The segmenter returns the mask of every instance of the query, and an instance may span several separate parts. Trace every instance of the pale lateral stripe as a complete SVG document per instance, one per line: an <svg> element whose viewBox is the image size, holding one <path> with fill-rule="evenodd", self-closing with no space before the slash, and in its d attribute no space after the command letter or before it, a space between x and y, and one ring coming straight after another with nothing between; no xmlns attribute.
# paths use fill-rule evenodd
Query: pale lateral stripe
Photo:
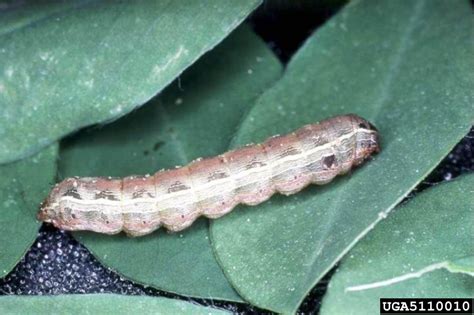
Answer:
<svg viewBox="0 0 474 315"><path fill-rule="evenodd" d="M236 178L239 179L251 175L259 173L266 170L266 168L270 168L290 161L299 159L318 152L331 147L335 142L342 141L351 137L358 132L366 132L366 129L356 129L356 130L330 142L316 147L301 154L297 155L292 155L282 159L276 160L276 162L272 164L268 164L263 167L255 168L240 172L235 176L231 176L200 185L199 190L204 190L216 185L221 185L226 182ZM103 199L91 200L77 199L71 196L63 196L61 200L71 201L77 204L85 204L83 205L91 204L115 206L119 203L123 206L133 205L133 204L142 202L146 203L151 201L155 202L159 202L182 195L190 193L191 188L169 194L162 195L162 198L157 197L152 199L150 198L139 198L127 200L125 202ZM278 173L280 174L289 170L288 169Z"/></svg>
<svg viewBox="0 0 474 315"><path fill-rule="evenodd" d="M76 199L70 196L65 196L62 200L70 201L75 204L93 204L99 206L107 206L111 208L100 209L104 212L115 212L116 204L119 203L122 205L124 204L119 201L107 200L86 200ZM125 203L125 205L134 205L138 203L145 204L150 204L153 206L157 203L156 198L137 198L132 200L134 202ZM182 205L186 206L195 202L199 202L214 196L218 194L214 194L204 199L197 199L194 201L190 199L182 203ZM133 207L121 207L121 213L137 213L137 210L126 210ZM98 211L95 209L88 208L84 209L81 209L81 212L87 212ZM277 176L286 172L292 168L286 169L274 175ZM254 180L247 183L246 185L254 184L258 182L258 180ZM302 165L301 167L306 167L317 160ZM317 161L321 160L323 158L327 156L325 155L320 157ZM188 192L192 189L188 189L184 192ZM89 201L97 201L93 203L89 203ZM209 186L209 188L215 186L215 185ZM178 193L172 193L173 196ZM258 168L259 171L263 168ZM163 198L164 200L168 198Z"/></svg>
<svg viewBox="0 0 474 315"><path fill-rule="evenodd" d="M302 154L288 156L282 159L277 160L272 164L267 164L262 167L246 170L239 173L235 176L231 176L200 185L199 190L206 190L211 187L217 185L221 185L228 181L233 180L240 179L247 176L251 176L281 164L291 161L300 159L332 147L334 144L350 138L359 132L368 133L374 133L365 129L356 129L351 132L334 140L301 153ZM142 202L147 203L151 201L154 203L158 203L171 198L175 198L182 195L190 193L192 189L188 189L168 194L167 194L153 198L140 198L125 200L113 201L115 200L99 199L95 200L91 199L87 200L81 199L77 199L71 196L65 196L61 197L61 201L70 201L76 204L89 205L119 206L123 209L127 206ZM286 170L280 173L288 171Z"/></svg>

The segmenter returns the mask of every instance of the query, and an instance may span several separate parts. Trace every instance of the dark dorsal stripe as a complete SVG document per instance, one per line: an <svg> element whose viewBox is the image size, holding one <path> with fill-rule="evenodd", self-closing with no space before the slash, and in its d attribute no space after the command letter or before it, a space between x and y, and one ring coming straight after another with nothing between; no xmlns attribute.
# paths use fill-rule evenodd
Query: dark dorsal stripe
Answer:
<svg viewBox="0 0 474 315"><path fill-rule="evenodd" d="M168 193L179 192L177 191L187 190L191 188L187 186L178 181L177 181L168 188Z"/></svg>
<svg viewBox="0 0 474 315"><path fill-rule="evenodd" d="M226 173L221 171L217 171L208 176L208 180L209 182L212 181L219 179L226 178L230 176Z"/></svg>
<svg viewBox="0 0 474 315"><path fill-rule="evenodd" d="M283 158L288 156L301 154L302 152L296 148L294 147L290 147L285 150L279 155L279 158Z"/></svg>
<svg viewBox="0 0 474 315"><path fill-rule="evenodd" d="M71 188L67 190L63 195L64 196L69 196L75 198L73 199L77 199L82 200L83 199L79 193L78 192L76 188Z"/></svg>
<svg viewBox="0 0 474 315"><path fill-rule="evenodd" d="M154 198L154 196L148 191L144 189L142 189L135 191L132 195L132 199L135 199L140 198L146 196L151 197L149 198Z"/></svg>
<svg viewBox="0 0 474 315"><path fill-rule="evenodd" d="M107 190L103 190L95 194L94 198L97 199L104 199L116 201L119 201L119 198L111 191Z"/></svg>
<svg viewBox="0 0 474 315"><path fill-rule="evenodd" d="M258 167L262 167L266 165L266 163L258 161L252 160L254 161L252 161L245 166L245 169L250 169Z"/></svg>

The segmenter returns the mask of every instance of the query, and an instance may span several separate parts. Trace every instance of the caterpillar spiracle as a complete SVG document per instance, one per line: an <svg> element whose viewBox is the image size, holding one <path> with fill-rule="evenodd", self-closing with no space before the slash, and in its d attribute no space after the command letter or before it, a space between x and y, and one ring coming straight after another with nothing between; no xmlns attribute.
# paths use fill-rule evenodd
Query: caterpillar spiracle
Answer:
<svg viewBox="0 0 474 315"><path fill-rule="evenodd" d="M379 151L378 131L371 123L353 113L331 118L315 124L306 125L288 135L271 137L261 144L249 145L214 157L196 160L183 167L158 172L153 175L139 176L131 176L123 178L81 177L68 178L56 185L43 203L38 214L38 219L50 223L63 230L88 230L102 233L113 234L123 231L131 236L139 236L147 234L162 226L172 231L179 231L191 225L196 218L202 215L213 219L223 216L239 204L256 205L268 199L276 192L287 195L297 193L309 184L326 184L337 175L346 173L352 168L360 164L373 154Z"/></svg>

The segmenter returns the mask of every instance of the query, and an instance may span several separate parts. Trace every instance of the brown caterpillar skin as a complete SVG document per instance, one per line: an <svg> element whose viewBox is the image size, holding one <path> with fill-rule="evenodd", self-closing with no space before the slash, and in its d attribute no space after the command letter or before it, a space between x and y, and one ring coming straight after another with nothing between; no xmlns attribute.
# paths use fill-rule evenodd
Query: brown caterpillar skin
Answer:
<svg viewBox="0 0 474 315"><path fill-rule="evenodd" d="M375 152L379 151L378 133L375 127L367 121L355 115L351 114L331 118L316 124L307 125L287 135L271 137L262 144L250 145L215 157L197 160L184 167L158 172L151 176L131 176L123 178L103 178L99 177L69 178L56 185L42 205L37 219L51 223L62 230L89 230L102 233L113 234L123 231L132 236L141 236L152 232L162 225L172 231L179 231L191 225L194 220L201 215L211 218L217 218L229 212L238 204L256 205L268 199L276 192L288 195L298 192L311 183L324 184L332 180L336 175L345 173L355 166L360 164Z"/></svg>

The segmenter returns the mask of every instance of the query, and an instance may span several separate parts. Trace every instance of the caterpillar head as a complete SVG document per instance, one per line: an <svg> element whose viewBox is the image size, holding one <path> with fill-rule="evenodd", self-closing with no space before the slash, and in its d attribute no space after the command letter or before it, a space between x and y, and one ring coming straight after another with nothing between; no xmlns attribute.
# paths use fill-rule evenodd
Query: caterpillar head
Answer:
<svg viewBox="0 0 474 315"><path fill-rule="evenodd" d="M378 153L380 149L379 133L376 127L368 121L356 115L352 115L352 121L354 130L356 130L356 141L355 158L354 165L358 165L360 164L374 154Z"/></svg>
<svg viewBox="0 0 474 315"><path fill-rule="evenodd" d="M59 203L57 202L58 198L57 197L59 193L60 188L58 184L56 184L49 194L47 198L41 203L40 209L37 215L37 220L45 222L54 224L56 227L58 219L60 216L59 212L60 210Z"/></svg>

